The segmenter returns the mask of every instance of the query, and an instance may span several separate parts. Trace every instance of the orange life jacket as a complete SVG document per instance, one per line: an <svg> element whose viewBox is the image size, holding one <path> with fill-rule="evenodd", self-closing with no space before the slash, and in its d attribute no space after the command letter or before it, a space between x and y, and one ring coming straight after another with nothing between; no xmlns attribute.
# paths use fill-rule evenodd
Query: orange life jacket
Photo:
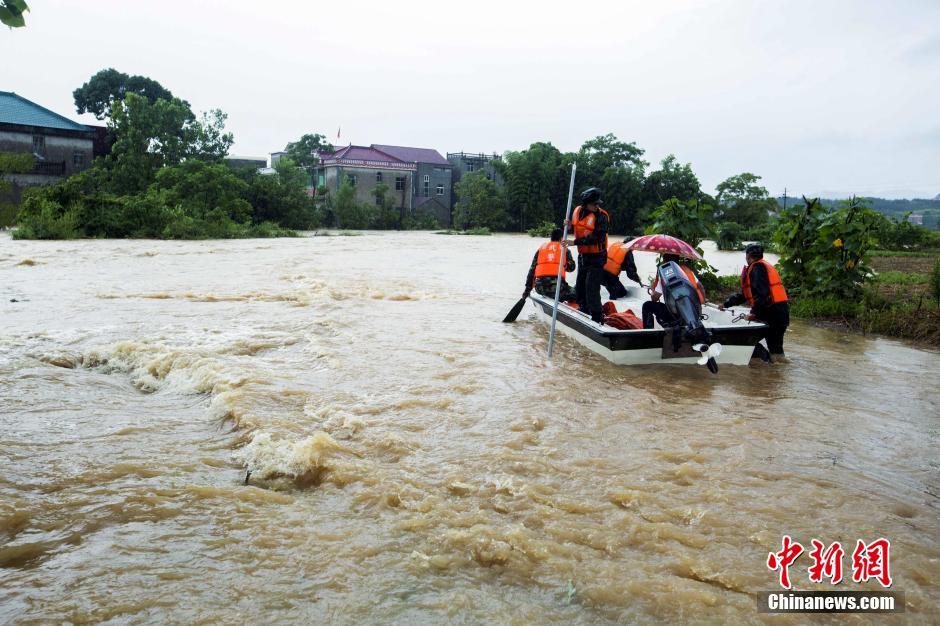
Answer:
<svg viewBox="0 0 940 626"><path fill-rule="evenodd" d="M566 256L561 242L551 241L543 244L539 247L534 276L535 280L541 277L558 277L558 272L559 260ZM566 262L562 262L561 276L563 280L566 275Z"/></svg>
<svg viewBox="0 0 940 626"><path fill-rule="evenodd" d="M695 288L701 303L704 304L706 300L705 293L692 269L680 264L677 264L685 274L690 282ZM659 281L659 273L657 272L653 282L650 287L651 289L655 289Z"/></svg>
<svg viewBox="0 0 940 626"><path fill-rule="evenodd" d="M744 296L751 307L755 306L755 302L750 285L750 274L754 266L760 263L764 265L767 272L770 289L770 295L773 304L788 301L788 297L779 275L774 266L763 259L759 259L746 268L742 275L741 279L742 291Z"/></svg>
<svg viewBox="0 0 940 626"><path fill-rule="evenodd" d="M623 262L630 250L623 242L614 242L607 248L607 262L603 269L610 274L618 277L621 271Z"/></svg>
<svg viewBox="0 0 940 626"><path fill-rule="evenodd" d="M597 213L603 213L608 219L609 225L609 214L600 207L596 207L596 212L584 211L582 216L582 207L578 206L574 211L572 218L572 223L574 230L574 237L577 239L583 238L591 234L594 230L596 222ZM607 238L605 234L605 239L601 242L593 245L578 245L578 251L581 254L595 254L606 252L607 248Z"/></svg>

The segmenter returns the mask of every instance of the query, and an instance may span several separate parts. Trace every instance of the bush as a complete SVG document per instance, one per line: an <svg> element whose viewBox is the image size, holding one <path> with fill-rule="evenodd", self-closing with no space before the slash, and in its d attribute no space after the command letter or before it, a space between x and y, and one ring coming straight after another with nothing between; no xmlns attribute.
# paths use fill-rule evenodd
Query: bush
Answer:
<svg viewBox="0 0 940 626"><path fill-rule="evenodd" d="M435 230L440 228L440 224L435 216L426 212L413 216L409 215L405 217L402 224L402 228L406 230Z"/></svg>
<svg viewBox="0 0 940 626"><path fill-rule="evenodd" d="M536 226L527 230L527 233L532 237L547 238L551 236L552 231L556 228L555 224L550 221L545 220Z"/></svg>
<svg viewBox="0 0 940 626"><path fill-rule="evenodd" d="M17 229L13 233L13 239L72 239L84 236L79 227L79 219L77 213L73 210L64 210L62 206L50 200L40 198L36 198L20 212Z"/></svg>
<svg viewBox="0 0 940 626"><path fill-rule="evenodd" d="M940 258L938 258L935 263L930 278L929 284L930 292L939 307L940 305Z"/></svg>
<svg viewBox="0 0 940 626"><path fill-rule="evenodd" d="M724 222L719 225L716 243L719 250L737 250L741 249L741 244L742 238L741 233L743 229L740 225L734 222Z"/></svg>
<svg viewBox="0 0 940 626"><path fill-rule="evenodd" d="M874 244L873 229L879 216L861 200L854 198L831 207L824 207L816 200L805 200L802 206L798 205L781 212L774 239L781 254L780 265L784 282L790 289L805 296L826 297L834 296L849 299L857 299L872 273L868 266L869 253Z"/></svg>

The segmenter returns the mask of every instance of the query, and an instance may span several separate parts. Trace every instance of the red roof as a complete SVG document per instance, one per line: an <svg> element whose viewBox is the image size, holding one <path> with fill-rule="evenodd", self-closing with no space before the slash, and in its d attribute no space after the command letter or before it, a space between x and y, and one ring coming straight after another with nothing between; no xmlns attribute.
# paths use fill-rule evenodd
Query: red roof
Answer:
<svg viewBox="0 0 940 626"><path fill-rule="evenodd" d="M404 161L393 155L372 147L350 145L341 148L332 153L320 151L319 156L325 165L334 164L357 165L369 167L400 169L414 169L413 162Z"/></svg>
<svg viewBox="0 0 940 626"><path fill-rule="evenodd" d="M425 163L429 164L451 166L452 164L443 157L440 153L433 149L398 146L376 144L372 144L372 148L391 155L402 161L412 163Z"/></svg>

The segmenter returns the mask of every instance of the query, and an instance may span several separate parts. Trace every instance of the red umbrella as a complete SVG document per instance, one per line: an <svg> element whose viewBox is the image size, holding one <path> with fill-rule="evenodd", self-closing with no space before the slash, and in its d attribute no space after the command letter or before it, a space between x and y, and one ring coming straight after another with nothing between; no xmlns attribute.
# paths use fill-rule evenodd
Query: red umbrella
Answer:
<svg viewBox="0 0 940 626"><path fill-rule="evenodd" d="M664 234L653 234L641 236L632 240L625 245L632 250L654 252L665 254L671 254L700 261L702 258L696 250L688 243L680 239Z"/></svg>

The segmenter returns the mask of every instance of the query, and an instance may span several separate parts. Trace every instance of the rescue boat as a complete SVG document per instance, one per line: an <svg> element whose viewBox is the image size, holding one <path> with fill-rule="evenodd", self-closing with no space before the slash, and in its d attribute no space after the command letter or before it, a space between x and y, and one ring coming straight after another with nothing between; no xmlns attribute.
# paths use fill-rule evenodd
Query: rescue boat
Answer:
<svg viewBox="0 0 940 626"><path fill-rule="evenodd" d="M659 272L663 281L665 301L678 320L674 326L664 328L657 321L652 329L623 330L594 322L587 314L562 302L558 306L556 330L617 365L672 364L707 364L711 371L716 372L718 364L747 365L766 330L765 324L745 320L746 309L720 311L716 305L709 303L701 305L693 287L673 262L660 267ZM624 298L611 300L619 313L630 309L639 318L647 293L631 287ZM533 291L528 295L540 317L551 324L554 300Z"/></svg>

